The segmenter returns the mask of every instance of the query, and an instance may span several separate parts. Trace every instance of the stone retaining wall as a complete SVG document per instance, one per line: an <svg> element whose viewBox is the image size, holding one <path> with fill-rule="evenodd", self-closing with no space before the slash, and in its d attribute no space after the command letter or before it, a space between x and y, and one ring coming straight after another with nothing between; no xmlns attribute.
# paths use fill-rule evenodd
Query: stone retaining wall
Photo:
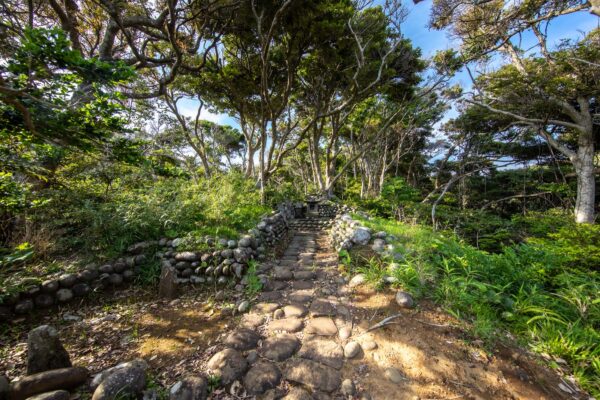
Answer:
<svg viewBox="0 0 600 400"><path fill-rule="evenodd" d="M180 238L170 240L165 238L137 243L129 247L126 255L112 262L101 265L91 264L76 273L57 273L40 284L37 279L32 279L30 284L24 283L24 290L6 297L0 305L0 323L10 320L14 314L21 315L30 313L35 309L42 309L69 302L94 292L123 287L136 279L144 266L157 257L162 266L174 266L177 274L177 284L227 283L231 280L240 281L251 259L263 260L266 256L267 250L274 253L289 237L289 222L294 216L293 203L287 202L279 205L272 214L261 219L258 224L239 240L205 238L205 249L201 251L180 251L185 241Z"/></svg>
<svg viewBox="0 0 600 400"><path fill-rule="evenodd" d="M327 204L319 204L318 209L318 213L319 217L323 217L332 218L336 217L337 214L343 210L346 206L344 206L332 203L333 204L329 204L325 203Z"/></svg>
<svg viewBox="0 0 600 400"><path fill-rule="evenodd" d="M384 231L373 233L371 229L362 225L359 221L354 220L348 213L338 215L335 219L332 226L331 233L332 241L335 248L338 252L342 250L348 250L357 245L364 246L370 245L373 250L382 256L389 257L396 259L403 256L396 251L392 245L388 243L395 239L393 236L388 234Z"/></svg>
<svg viewBox="0 0 600 400"><path fill-rule="evenodd" d="M169 247L158 253L162 267L174 267L176 271L178 284L191 284L212 283L225 284L231 279L240 280L248 267L248 262L253 259L262 260L266 257L267 247L271 253L277 253L280 244L286 242L289 234L289 221L294 217L294 209L292 203L282 203L272 214L261 219L259 223L238 241L234 240L205 238L205 243L209 248L201 251L176 251L177 243L166 243Z"/></svg>
<svg viewBox="0 0 600 400"><path fill-rule="evenodd" d="M398 238L384 231L374 233L368 228L358 221L354 220L349 214L342 214L335 218L331 232L332 242L337 251L345 250L350 251L355 247L362 246L360 247L370 246L373 251L382 259L386 261L387 267L385 272L382 276L382 283L391 284L397 282L397 278L393 275L400 266L400 261L404 260L404 254L392 244ZM398 304L404 307L412 307L413 301L411 296L407 293L403 291L399 291L396 296L396 300ZM349 283L350 287L354 287L366 283L366 276L360 273L352 277Z"/></svg>

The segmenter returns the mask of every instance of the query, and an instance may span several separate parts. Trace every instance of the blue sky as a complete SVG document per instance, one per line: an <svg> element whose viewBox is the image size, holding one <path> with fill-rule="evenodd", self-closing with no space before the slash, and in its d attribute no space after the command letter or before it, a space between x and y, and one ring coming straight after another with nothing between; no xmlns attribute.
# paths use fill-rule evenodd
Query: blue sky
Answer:
<svg viewBox="0 0 600 400"><path fill-rule="evenodd" d="M432 0L428 0L415 4L411 1L403 3L409 12L404 24L404 35L412 40L414 46L421 48L423 57L428 58L434 55L436 51L456 48L459 44L450 37L447 32L434 30L428 28L429 17L431 8ZM583 11L555 18L548 27L548 43L551 48L564 39L576 39L581 37L586 33L599 26L600 19L586 11ZM458 84L466 90L471 89L471 81L466 71L462 69L453 79L453 83ZM532 32L523 35L521 45L525 49L535 46L537 40ZM442 123L456 116L458 112L453 108L446 113ZM499 65L504 61L497 59L495 65Z"/></svg>
<svg viewBox="0 0 600 400"><path fill-rule="evenodd" d="M446 32L431 30L427 27L428 23L432 0L427 0L415 5L412 1L405 1L404 6L408 11L408 15L403 26L405 36L412 40L413 45L422 49L424 57L431 57L436 51L454 47L456 44L447 36ZM599 18L586 11L580 12L560 17L553 20L550 26L549 35L550 40L556 43L559 39L566 38L577 38L583 32L588 32L592 29L598 26ZM526 35L524 38L524 43L531 45L536 39L531 35Z"/></svg>
<svg viewBox="0 0 600 400"><path fill-rule="evenodd" d="M404 2L408 14L403 26L403 34L412 40L413 46L421 48L423 58L429 58L437 51L456 47L457 43L450 38L446 32L428 29L428 24L432 0L428 0L415 4L410 0ZM551 46L556 44L562 39L575 39L579 37L600 25L600 19L586 11L564 16L554 19L549 28L549 42ZM225 114L214 114L204 110L200 117L220 124L229 125L238 128L239 126L235 119ZM181 104L183 113L191 117L195 116L197 109L197 102L193 100L183 100ZM470 88L470 80L465 71L457 73L453 80L465 88ZM522 44L524 48L532 46L535 42L534 34L524 35ZM457 113L452 109L447 115L445 119L452 117Z"/></svg>

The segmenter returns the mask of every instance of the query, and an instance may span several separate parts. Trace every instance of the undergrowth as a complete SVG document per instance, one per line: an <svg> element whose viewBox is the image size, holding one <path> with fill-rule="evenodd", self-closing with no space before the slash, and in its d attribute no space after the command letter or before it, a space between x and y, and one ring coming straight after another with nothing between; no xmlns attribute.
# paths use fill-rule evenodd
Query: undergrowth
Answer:
<svg viewBox="0 0 600 400"><path fill-rule="evenodd" d="M31 283L30 276L40 281L43 277L58 271L72 272L91 262L101 263L109 262L122 255L129 245L144 240L154 240L164 237L183 237L187 247L200 250L206 247L205 237L234 239L257 224L260 218L272 209L268 206L260 204L260 195L253 182L234 172L192 182L188 179L168 177L144 180L125 175L122 179L115 179L108 190L85 175L76 177L64 176L65 185L40 192L38 196L44 200L29 217L31 230L40 233L35 241L24 241L11 248L0 249L0 296L19 291ZM144 284L154 284L161 270L157 260L150 260L143 266L136 282Z"/></svg>
<svg viewBox="0 0 600 400"><path fill-rule="evenodd" d="M257 262L254 260L250 260L248 263L248 269L246 273L246 281L245 292L248 297L252 297L258 294L262 289L262 283L259 278L257 274Z"/></svg>
<svg viewBox="0 0 600 400"><path fill-rule="evenodd" d="M394 236L393 247L404 256L395 268L388 268L392 260L375 261L364 258L355 271L365 273L368 282L380 283L384 274L393 276L396 285L410 291L417 298L427 297L441 305L451 314L468 322L472 334L491 345L507 336L503 332L511 332L534 351L550 355L555 360L566 360L581 386L597 397L600 393L600 274L587 266L590 259L597 256L586 252L583 265L576 262L578 254L584 251L585 247L595 246L595 241L589 238L591 227L583 227L581 232L567 232L558 239L559 233L516 245L504 247L502 252L493 254L480 250L463 242L450 232L435 232L429 228L418 225L409 225L379 218L365 219L356 214L356 218L375 231L384 231ZM342 261L347 263L350 256L342 254Z"/></svg>

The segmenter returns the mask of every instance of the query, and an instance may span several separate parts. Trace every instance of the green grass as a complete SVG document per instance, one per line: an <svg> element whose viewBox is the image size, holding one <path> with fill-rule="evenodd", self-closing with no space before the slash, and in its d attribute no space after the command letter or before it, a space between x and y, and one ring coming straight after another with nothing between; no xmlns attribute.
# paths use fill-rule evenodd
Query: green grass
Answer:
<svg viewBox="0 0 600 400"><path fill-rule="evenodd" d="M260 280L257 275L256 266L257 268L257 262L254 260L250 260L248 263L249 267L246 273L247 284L245 288L245 292L248 297L252 297L258 294L262 289L262 284Z"/></svg>
<svg viewBox="0 0 600 400"><path fill-rule="evenodd" d="M376 231L384 231L397 237L392 244L405 258L393 273L399 287L409 291L417 298L427 297L441 305L449 313L467 322L472 334L492 346L495 341L506 337L506 331L514 334L522 344L537 352L566 360L581 385L597 398L600 394L600 275L597 271L572 268L573 258L566 259L556 247L540 242L503 247L503 252L493 254L479 250L463 242L450 232L436 232L425 226L403 224L379 218L365 219L355 214L356 219ZM362 267L353 266L367 275L369 281L377 281L391 260L383 260L383 264L363 259Z"/></svg>
<svg viewBox="0 0 600 400"><path fill-rule="evenodd" d="M216 375L209 375L208 378L208 392L211 393L220 387L221 383L221 377Z"/></svg>

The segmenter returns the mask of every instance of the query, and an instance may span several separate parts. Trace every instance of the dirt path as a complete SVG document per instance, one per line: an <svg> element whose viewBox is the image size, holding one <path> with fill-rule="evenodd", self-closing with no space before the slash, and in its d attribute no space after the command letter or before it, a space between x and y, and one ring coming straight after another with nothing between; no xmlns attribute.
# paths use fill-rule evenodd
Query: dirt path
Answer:
<svg viewBox="0 0 600 400"><path fill-rule="evenodd" d="M429 304L424 304L413 310L402 309L395 303L393 293L377 293L366 287L350 289L337 270L337 257L325 234L299 233L294 238L281 259L262 268L273 277L251 313L244 315L239 325L224 342L235 346L256 332L261 335L256 350L248 349L254 345L238 347L248 350L246 354L253 366L243 380L247 391L255 393L277 383L277 388L270 390L264 398L277 398L286 393L285 399L325 399L329 398L392 399L554 399L570 398L557 388L558 377L517 351L506 349L500 353L489 355L475 343L470 343L460 329L452 327L456 323ZM369 328L385 318L400 313L394 324L369 332ZM253 371L274 377L271 382L245 378L256 375ZM281 371L281 383L278 379L276 370Z"/></svg>
<svg viewBox="0 0 600 400"><path fill-rule="evenodd" d="M263 263L258 270L270 278L249 313L233 316L223 311L223 305L239 302L245 295L240 291L210 293L204 288L187 293L176 301L158 300L154 294L123 292L109 305L70 305L53 314L11 327L0 335L3 350L0 367L11 379L22 373L25 365L25 339L28 328L45 322L57 326L74 363L88 367L93 374L115 364L141 356L150 362L153 381L166 389L186 375L200 373L218 375L227 388L214 390L209 399L399 399L586 399L582 396L565 394L557 388L561 378L519 350L504 348L489 354L459 327L459 323L430 303L422 303L412 310L402 309L395 303L393 291L376 292L365 285L350 289L338 270L338 259L325 232L297 232L281 259ZM368 328L389 316L399 315L394 324L369 332Z"/></svg>

